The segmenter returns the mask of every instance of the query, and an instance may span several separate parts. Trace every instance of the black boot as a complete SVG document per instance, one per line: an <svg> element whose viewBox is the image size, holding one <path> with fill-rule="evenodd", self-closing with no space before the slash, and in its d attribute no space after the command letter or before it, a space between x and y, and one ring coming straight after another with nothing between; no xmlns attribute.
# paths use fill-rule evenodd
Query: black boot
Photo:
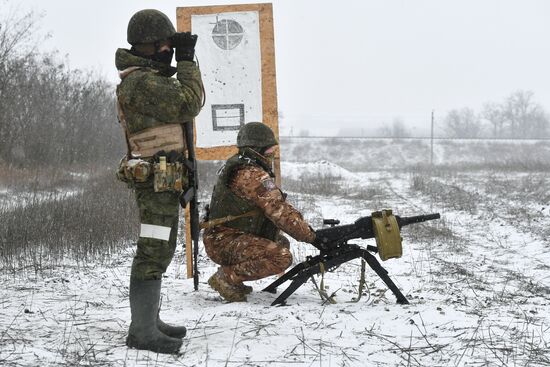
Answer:
<svg viewBox="0 0 550 367"><path fill-rule="evenodd" d="M143 281L132 278L130 280L130 303L132 318L126 342L127 346L138 349L148 350L159 353L174 354L178 352L182 344L182 340L178 338L174 338L166 335L157 329L157 322L161 281L159 280L147 280Z"/></svg>

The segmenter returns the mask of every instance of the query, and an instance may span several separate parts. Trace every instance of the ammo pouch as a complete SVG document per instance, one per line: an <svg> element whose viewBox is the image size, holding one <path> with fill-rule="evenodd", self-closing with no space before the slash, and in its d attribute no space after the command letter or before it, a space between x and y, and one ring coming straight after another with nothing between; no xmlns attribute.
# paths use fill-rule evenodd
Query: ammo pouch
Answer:
<svg viewBox="0 0 550 367"><path fill-rule="evenodd" d="M126 183L131 187L137 183L146 183L152 178L155 192L164 192L168 191L177 192L181 192L186 189L188 183L186 173L186 169L181 162L169 163L166 162L166 157L161 156L158 163L152 163L148 160L138 159L131 159L129 160L125 157L121 159L116 175L119 180Z"/></svg>
<svg viewBox="0 0 550 367"><path fill-rule="evenodd" d="M129 184L136 183L142 183L146 182L150 178L153 173L153 169L152 164L148 161L141 159L132 159L128 160L126 156L121 159L119 165L118 170L116 174L117 178L121 181Z"/></svg>
<svg viewBox="0 0 550 367"><path fill-rule="evenodd" d="M188 182L186 169L181 162L167 163L165 156L159 156L159 163L154 163L153 167L154 177L153 179L155 192L164 192L168 191L177 192L182 192L187 188Z"/></svg>

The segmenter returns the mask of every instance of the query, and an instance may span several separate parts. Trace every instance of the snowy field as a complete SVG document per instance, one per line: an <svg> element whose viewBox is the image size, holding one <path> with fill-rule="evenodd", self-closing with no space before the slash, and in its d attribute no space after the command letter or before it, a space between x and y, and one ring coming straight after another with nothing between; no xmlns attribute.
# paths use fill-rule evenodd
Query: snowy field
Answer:
<svg viewBox="0 0 550 367"><path fill-rule="evenodd" d="M502 143L496 147L483 142L442 144L436 145L436 169L424 165L429 158L429 143L353 142L319 145L323 141L282 141L283 185L291 201L317 229L324 218L337 218L345 225L378 209L392 208L397 215L407 216L439 212L442 219L406 227L402 230L404 257L381 263L411 304L400 305L378 277L367 267L367 287L359 303L348 302L357 296L360 268L359 259L344 265L323 277L328 293L335 294L336 304L323 303L312 282L306 283L289 298L286 306L270 307L276 296L260 290L276 278L248 283L255 288L247 303L226 303L205 283L217 267L202 253L200 261L201 276L199 290L194 292L192 280L185 279L184 255L179 251L163 280L161 315L166 322L183 323L189 328L180 355L172 356L128 349L124 343L129 320L128 283L133 247L128 246L107 265L72 266L68 263L36 274L30 270L0 273L2 284L0 302L0 366L443 366L550 366L550 176L546 165L537 166L549 156L549 142ZM312 246L292 241L292 250L296 263L317 252ZM356 240L359 245L374 244L373 240ZM512 160L513 168L501 169Z"/></svg>

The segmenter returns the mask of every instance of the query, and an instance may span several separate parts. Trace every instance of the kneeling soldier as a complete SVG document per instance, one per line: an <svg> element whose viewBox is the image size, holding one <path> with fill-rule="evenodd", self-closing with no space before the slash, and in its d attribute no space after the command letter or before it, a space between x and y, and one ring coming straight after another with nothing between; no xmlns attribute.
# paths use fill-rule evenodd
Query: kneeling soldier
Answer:
<svg viewBox="0 0 550 367"><path fill-rule="evenodd" d="M297 210L285 201L285 196L275 183L272 168L272 160L277 142L271 129L261 122L252 122L243 126L238 133L237 142L239 152L228 160L218 174L218 180L214 188L210 206L209 226L204 233L203 240L207 254L216 263L220 265L219 269L208 281L211 287L220 293L223 298L230 302L246 301L246 295L252 291L251 287L244 285L242 281L250 281L281 273L292 264L292 256L289 250L289 241L278 232L282 230L297 240L304 242L312 242L315 238L315 233Z"/></svg>

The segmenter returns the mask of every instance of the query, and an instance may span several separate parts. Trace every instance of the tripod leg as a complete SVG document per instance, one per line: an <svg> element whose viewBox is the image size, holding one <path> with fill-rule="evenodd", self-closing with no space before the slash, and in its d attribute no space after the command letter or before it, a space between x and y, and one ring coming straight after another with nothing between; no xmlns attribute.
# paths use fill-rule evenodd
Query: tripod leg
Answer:
<svg viewBox="0 0 550 367"><path fill-rule="evenodd" d="M383 268L375 257L366 250L362 252L362 256L366 261L369 265L384 282L397 298L397 303L402 304L409 304L409 303L405 296L401 292L397 286L396 286L388 275L388 272Z"/></svg>
<svg viewBox="0 0 550 367"><path fill-rule="evenodd" d="M275 293L277 287L288 280L289 280L308 266L304 263L300 263L287 272L282 276L274 281L261 291L263 291L273 293Z"/></svg>
<svg viewBox="0 0 550 367"><path fill-rule="evenodd" d="M286 301L286 299L304 283L309 278L307 277L300 277L298 278L293 280L289 286L272 302L271 306L280 305L284 305Z"/></svg>

